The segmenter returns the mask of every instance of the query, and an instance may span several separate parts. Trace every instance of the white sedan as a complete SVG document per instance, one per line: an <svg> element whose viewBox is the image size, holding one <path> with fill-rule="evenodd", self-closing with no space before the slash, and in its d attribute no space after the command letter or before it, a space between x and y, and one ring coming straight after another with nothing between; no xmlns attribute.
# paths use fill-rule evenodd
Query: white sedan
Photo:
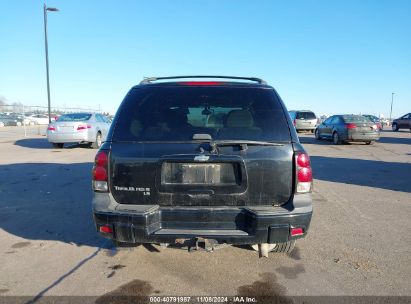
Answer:
<svg viewBox="0 0 411 304"><path fill-rule="evenodd" d="M60 116L57 121L50 123L47 129L47 137L49 142L56 148L63 148L65 143L83 143L88 144L92 147L98 149L106 138L108 132L111 124L108 118L107 118L101 114L95 113L73 113L69 114L65 114Z"/></svg>
<svg viewBox="0 0 411 304"><path fill-rule="evenodd" d="M33 115L25 117L32 121L34 121L35 124L40 125L45 125L49 124L49 119L47 115L43 114L35 114Z"/></svg>

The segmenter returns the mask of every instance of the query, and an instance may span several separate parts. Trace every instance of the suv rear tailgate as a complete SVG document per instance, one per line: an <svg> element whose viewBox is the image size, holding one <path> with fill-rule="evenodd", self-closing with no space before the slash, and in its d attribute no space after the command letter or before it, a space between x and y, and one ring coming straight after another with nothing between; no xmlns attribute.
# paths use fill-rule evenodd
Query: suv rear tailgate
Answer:
<svg viewBox="0 0 411 304"><path fill-rule="evenodd" d="M250 146L244 151L234 146L219 147L219 154L199 153L199 143L142 143L124 143L119 142L111 144L110 159L110 189L116 201L121 204L129 204L171 206L249 206L280 205L288 201L293 191L293 148L291 144L286 144L279 146Z"/></svg>

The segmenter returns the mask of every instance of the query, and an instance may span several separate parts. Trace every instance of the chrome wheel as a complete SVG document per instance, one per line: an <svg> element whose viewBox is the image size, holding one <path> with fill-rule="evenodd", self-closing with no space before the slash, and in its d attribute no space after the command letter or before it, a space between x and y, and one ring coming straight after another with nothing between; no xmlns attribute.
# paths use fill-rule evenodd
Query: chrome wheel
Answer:
<svg viewBox="0 0 411 304"><path fill-rule="evenodd" d="M98 134L97 137L96 142L97 140L97 146L100 147L102 143L101 134Z"/></svg>
<svg viewBox="0 0 411 304"><path fill-rule="evenodd" d="M395 131L393 132L398 131L398 127L396 123L393 123L392 126L392 131Z"/></svg>
<svg viewBox="0 0 411 304"><path fill-rule="evenodd" d="M95 142L91 144L91 147L94 149L99 149L102 144L102 137L100 132L98 132L96 136L96 138Z"/></svg>

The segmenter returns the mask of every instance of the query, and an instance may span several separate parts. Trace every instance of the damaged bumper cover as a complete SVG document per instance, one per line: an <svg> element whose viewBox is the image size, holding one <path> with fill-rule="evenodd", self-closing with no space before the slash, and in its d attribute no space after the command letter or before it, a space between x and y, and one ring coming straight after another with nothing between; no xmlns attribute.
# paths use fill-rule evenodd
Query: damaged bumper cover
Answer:
<svg viewBox="0 0 411 304"><path fill-rule="evenodd" d="M96 229L103 237L112 238L119 242L136 243L167 243L174 244L186 240L202 238L214 240L221 244L239 244L276 243L289 241L306 236L310 223L312 214L312 204L311 194L301 194L295 195L285 204L279 207L267 206L221 207L161 207L157 205L127 205L114 203L113 199L110 194L102 193L95 193L93 200L93 212ZM291 228L302 228L303 234L291 236ZM110 233L102 233L100 228L104 226L109 227Z"/></svg>

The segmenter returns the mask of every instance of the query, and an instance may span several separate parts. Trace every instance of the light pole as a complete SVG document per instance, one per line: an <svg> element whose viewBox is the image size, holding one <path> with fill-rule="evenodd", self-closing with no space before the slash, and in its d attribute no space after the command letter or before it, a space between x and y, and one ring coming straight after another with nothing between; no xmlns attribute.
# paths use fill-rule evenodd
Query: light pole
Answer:
<svg viewBox="0 0 411 304"><path fill-rule="evenodd" d="M47 7L45 3L44 6L44 24L45 42L45 46L46 64L47 84L48 107L48 111L49 123L51 123L51 112L50 93L49 74L49 70L48 53L48 49L47 30L47 12L50 11L54 12L59 11L57 8Z"/></svg>
<svg viewBox="0 0 411 304"><path fill-rule="evenodd" d="M393 102L394 94L396 93L392 93L392 98L390 112L390 118L389 119L391 125L392 113Z"/></svg>

